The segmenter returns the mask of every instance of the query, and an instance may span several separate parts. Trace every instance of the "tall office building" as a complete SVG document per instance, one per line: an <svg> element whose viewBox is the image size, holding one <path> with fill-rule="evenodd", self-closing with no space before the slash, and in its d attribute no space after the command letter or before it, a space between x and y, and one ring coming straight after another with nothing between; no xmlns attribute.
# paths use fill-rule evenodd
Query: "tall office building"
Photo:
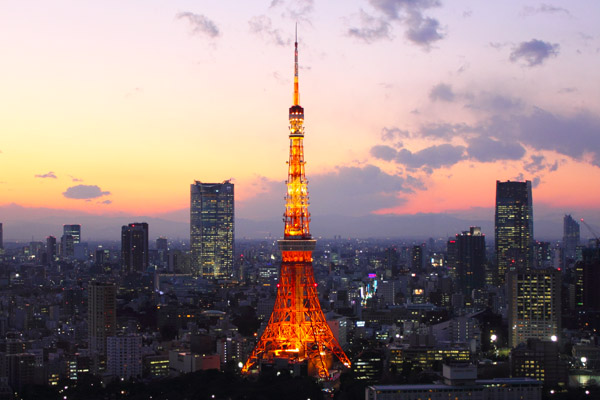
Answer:
<svg viewBox="0 0 600 400"><path fill-rule="evenodd" d="M549 267L548 269L536 269L512 271L507 274L508 319L509 329L509 346L514 347L531 339L549 340L554 336L558 336L560 332L561 318L561 272Z"/></svg>
<svg viewBox="0 0 600 400"><path fill-rule="evenodd" d="M423 247L420 245L416 245L412 247L411 252L411 268L413 271L417 271L422 269L423 267Z"/></svg>
<svg viewBox="0 0 600 400"><path fill-rule="evenodd" d="M0 223L0 253L1 255L1 251L4 249L3 242L3 225L4 224Z"/></svg>
<svg viewBox="0 0 600 400"><path fill-rule="evenodd" d="M104 248L103 249L101 245L96 249L94 257L96 266L102 266L110 262L110 252L109 250Z"/></svg>
<svg viewBox="0 0 600 400"><path fill-rule="evenodd" d="M116 334L116 285L109 283L94 282L89 282L88 289L88 347L91 354L96 355L106 355L106 350L107 338Z"/></svg>
<svg viewBox="0 0 600 400"><path fill-rule="evenodd" d="M168 239L164 237L158 237L155 242L157 251L158 251L168 252Z"/></svg>
<svg viewBox="0 0 600 400"><path fill-rule="evenodd" d="M56 237L52 236L48 236L46 239L46 250L47 262L50 263L54 262L56 258L56 248L57 244Z"/></svg>
<svg viewBox="0 0 600 400"><path fill-rule="evenodd" d="M600 248L588 248L583 250L582 260L577 262L575 266L575 300L577 308L592 311L600 312Z"/></svg>
<svg viewBox="0 0 600 400"><path fill-rule="evenodd" d="M77 224L73 224L69 225L63 225L63 235L61 239L61 258L69 258L74 257L75 251L75 244L79 244L81 240L81 225Z"/></svg>
<svg viewBox="0 0 600 400"><path fill-rule="evenodd" d="M448 268L448 272L450 276L455 281L457 277L458 251L458 244L455 238L450 238L447 242L446 266Z"/></svg>
<svg viewBox="0 0 600 400"><path fill-rule="evenodd" d="M495 241L497 265L497 277L498 283L503 283L507 272L521 268L530 269L533 265L533 212L531 182L504 182L496 181L495 235Z"/></svg>
<svg viewBox="0 0 600 400"><path fill-rule="evenodd" d="M204 183L196 181L191 186L190 221L190 241L193 273L207 278L220 279L231 277L233 270L234 220L234 185L228 181L220 183Z"/></svg>
<svg viewBox="0 0 600 400"><path fill-rule="evenodd" d="M156 239L157 258L157 262L160 267L166 267L168 264L168 253L169 255L168 239L164 237L160 237Z"/></svg>
<svg viewBox="0 0 600 400"><path fill-rule="evenodd" d="M144 272L148 268L149 262L149 257L148 236L149 232L147 223L138 223L136 222L122 227L121 238L121 264L124 272Z"/></svg>
<svg viewBox="0 0 600 400"><path fill-rule="evenodd" d="M554 249L550 242L545 242L535 241L533 246L534 260L534 268L545 268L553 266L554 258Z"/></svg>
<svg viewBox="0 0 600 400"><path fill-rule="evenodd" d="M578 223L569 215L565 215L563 221L563 255L565 262L568 260L575 260L576 256L576 249L579 244L580 240L580 227Z"/></svg>
<svg viewBox="0 0 600 400"><path fill-rule="evenodd" d="M465 296L471 296L473 289L479 289L484 287L485 283L485 270L486 264L485 241L485 237L481 232L481 227L471 227L469 231L465 231L456 235L456 280L458 284L458 288Z"/></svg>

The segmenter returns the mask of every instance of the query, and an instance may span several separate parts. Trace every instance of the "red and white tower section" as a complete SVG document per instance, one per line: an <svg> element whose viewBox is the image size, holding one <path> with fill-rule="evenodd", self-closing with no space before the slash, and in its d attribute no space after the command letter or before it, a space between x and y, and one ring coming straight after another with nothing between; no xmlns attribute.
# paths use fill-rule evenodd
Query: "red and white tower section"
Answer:
<svg viewBox="0 0 600 400"><path fill-rule="evenodd" d="M293 104L289 110L290 132L290 146L288 167L287 191L284 218L284 239L277 242L282 253L282 261L275 305L266 328L251 355L243 367L242 372L246 373L258 367L261 362L272 362L276 359L286 359L291 363L308 363L309 374L327 379L335 357L346 367L350 367L350 362L329 327L320 306L312 262L312 255L316 242L311 236L309 226L310 221L308 189L306 177L303 145L304 133L304 110L299 103L298 72L298 44L296 40L295 47L295 67Z"/></svg>

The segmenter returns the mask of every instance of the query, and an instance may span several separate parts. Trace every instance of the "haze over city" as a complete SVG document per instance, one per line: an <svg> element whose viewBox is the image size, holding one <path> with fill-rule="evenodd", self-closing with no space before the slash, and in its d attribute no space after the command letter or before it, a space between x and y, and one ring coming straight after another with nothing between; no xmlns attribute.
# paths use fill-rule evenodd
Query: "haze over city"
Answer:
<svg viewBox="0 0 600 400"><path fill-rule="evenodd" d="M458 2L383 0L331 2L275 0L259 2L103 2L1 3L0 22L3 30L0 109L0 221L4 222L5 240L27 240L59 233L63 223L81 223L86 238L118 238L120 226L138 216L148 217L153 234L186 237L189 233L189 185L195 180L217 183L230 178L236 185L236 227L239 236L281 235L287 152L287 108L292 102L292 46L296 22L301 56L301 103L305 108L307 171L315 235L396 236L455 234L473 222L492 235L495 180L532 180L536 237L560 237L564 213L583 218L598 231L600 187L590 183L600 180L600 59L599 3L579 1Z"/></svg>

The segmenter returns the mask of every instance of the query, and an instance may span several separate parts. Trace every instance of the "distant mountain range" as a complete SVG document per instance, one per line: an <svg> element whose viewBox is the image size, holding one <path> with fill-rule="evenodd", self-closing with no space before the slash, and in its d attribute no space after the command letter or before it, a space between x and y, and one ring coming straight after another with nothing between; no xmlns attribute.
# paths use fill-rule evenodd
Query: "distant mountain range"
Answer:
<svg viewBox="0 0 600 400"><path fill-rule="evenodd" d="M40 208L28 208L13 204L0 206L0 220L3 224L4 241L39 241L50 235L60 238L63 224L82 224L82 241L120 240L121 226L134 222L148 222L151 240L162 235L171 239L189 239L189 210L184 209L155 216L147 216L119 214L115 215L98 215L67 210ZM493 210L479 209L476 218L470 218L465 211L461 215L440 213L405 215L369 215L363 216L321 215L312 215L311 231L315 237L332 237L337 234L342 237L403 238L446 238L466 230L471 226L480 226L490 242L493 241L494 229ZM282 236L284 226L281 218L257 220L237 217L235 221L236 238L262 238L267 237L278 238ZM534 232L537 240L557 240L562 238L562 214L557 214L534 220ZM582 225L582 239L592 235Z"/></svg>

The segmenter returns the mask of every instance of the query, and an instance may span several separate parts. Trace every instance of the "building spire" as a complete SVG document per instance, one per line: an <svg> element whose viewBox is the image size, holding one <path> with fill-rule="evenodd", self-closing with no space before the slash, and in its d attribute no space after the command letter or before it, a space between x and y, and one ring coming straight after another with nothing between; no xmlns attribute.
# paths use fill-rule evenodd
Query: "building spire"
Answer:
<svg viewBox="0 0 600 400"><path fill-rule="evenodd" d="M294 73L295 71L294 78L294 98L293 105L299 105L299 97L298 76L298 50L297 29L297 24L296 22L295 39L295 60Z"/></svg>

